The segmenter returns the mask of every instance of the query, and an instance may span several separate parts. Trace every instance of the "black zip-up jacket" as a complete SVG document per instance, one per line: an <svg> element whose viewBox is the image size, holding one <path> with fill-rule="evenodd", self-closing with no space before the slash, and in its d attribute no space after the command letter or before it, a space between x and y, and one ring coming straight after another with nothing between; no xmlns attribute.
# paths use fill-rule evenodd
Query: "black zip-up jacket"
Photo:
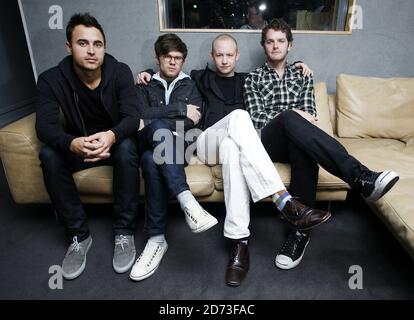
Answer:
<svg viewBox="0 0 414 320"><path fill-rule="evenodd" d="M208 68L201 70L193 70L191 73L191 77L196 83L205 103L205 114L203 119L202 128L204 130L211 126L223 118L236 109L245 109L243 97L243 87L245 79L247 75L246 73L235 73L235 95L233 100L226 101L221 91L216 82L216 73Z"/></svg>
<svg viewBox="0 0 414 320"><path fill-rule="evenodd" d="M49 145L65 152L69 151L69 147L73 139L87 134L79 107L79 99L76 90L72 56L67 56L58 65L44 72L39 76L37 85L38 97L36 108L36 130L39 139ZM117 142L121 141L127 137L132 135L138 130L140 109L137 99L132 72L126 64L119 62L111 55L105 53L102 76L102 89L100 94L103 106L112 120L113 127L107 129L114 132ZM60 122L60 109L65 117L65 128Z"/></svg>
<svg viewBox="0 0 414 320"><path fill-rule="evenodd" d="M194 81L187 77L176 82L169 99L169 104L166 106L165 95L165 89L162 83L155 79L151 79L148 85L136 85L136 88L138 96L138 103L141 107L141 118L144 119L144 123L146 124L150 123L152 119L166 119L170 124L173 131L176 127L176 121L184 121L184 130L186 131L192 128L196 127L193 121L187 118L187 105L190 104L200 107L199 111L203 114L202 98Z"/></svg>

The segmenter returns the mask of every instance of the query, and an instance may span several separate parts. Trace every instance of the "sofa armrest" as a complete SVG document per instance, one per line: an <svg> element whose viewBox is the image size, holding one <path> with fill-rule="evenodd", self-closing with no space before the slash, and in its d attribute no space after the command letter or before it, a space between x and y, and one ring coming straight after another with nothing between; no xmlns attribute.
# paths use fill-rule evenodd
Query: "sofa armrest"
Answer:
<svg viewBox="0 0 414 320"><path fill-rule="evenodd" d="M13 199L18 203L42 203L49 202L49 198L43 181L43 177L38 156L42 143L38 140L35 129L35 115L34 113L0 129L0 154L6 176Z"/></svg>

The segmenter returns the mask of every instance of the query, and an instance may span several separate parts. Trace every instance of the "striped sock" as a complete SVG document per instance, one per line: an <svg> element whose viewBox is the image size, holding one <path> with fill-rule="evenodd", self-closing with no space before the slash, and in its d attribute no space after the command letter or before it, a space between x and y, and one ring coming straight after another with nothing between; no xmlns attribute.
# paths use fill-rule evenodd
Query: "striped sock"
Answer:
<svg viewBox="0 0 414 320"><path fill-rule="evenodd" d="M272 196L272 199L274 203L277 207L279 211L282 211L286 204L292 197L289 193L288 191L287 191L280 195L277 193Z"/></svg>

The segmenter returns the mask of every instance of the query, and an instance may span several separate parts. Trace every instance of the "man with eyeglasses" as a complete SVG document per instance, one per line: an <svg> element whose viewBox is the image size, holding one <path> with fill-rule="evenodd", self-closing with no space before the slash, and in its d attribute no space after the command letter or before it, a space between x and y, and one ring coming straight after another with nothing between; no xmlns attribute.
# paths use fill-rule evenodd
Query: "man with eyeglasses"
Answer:
<svg viewBox="0 0 414 320"><path fill-rule="evenodd" d="M165 235L168 211L168 201L170 197L176 198L185 214L185 218L192 232L199 233L207 230L217 224L217 219L205 211L196 200L192 194L187 183L184 168L186 164L185 150L189 143L184 138L185 132L198 125L201 117L202 98L194 82L182 70L187 54L186 44L175 34L166 34L159 37L154 45L157 65L159 69L147 86L137 85L138 102L142 110L140 129L137 136L138 151L141 155L141 166L145 185L146 207L146 223L145 228L148 238L147 244L131 271L130 278L136 281L144 280L153 274L158 267L168 247Z"/></svg>
<svg viewBox="0 0 414 320"><path fill-rule="evenodd" d="M223 187L226 210L224 225L224 237L228 239L231 248L230 255L226 271L226 284L230 286L239 286L245 278L248 272L250 264L250 256L248 246L250 235L250 197L255 203L271 195L278 210L295 228L304 229L314 228L329 219L330 213L304 206L290 196L277 171L263 146L244 105L242 90L246 74L235 72L236 64L240 55L236 39L228 34L221 34L214 39L210 56L215 66L216 72L208 68L201 70L192 70L191 75L202 95L205 103L202 128L205 130L197 137L197 156L204 163L211 165L222 164ZM138 83L144 84L151 83L151 73L143 72L138 75ZM306 75L311 71L303 64L297 64L299 69L303 68Z"/></svg>

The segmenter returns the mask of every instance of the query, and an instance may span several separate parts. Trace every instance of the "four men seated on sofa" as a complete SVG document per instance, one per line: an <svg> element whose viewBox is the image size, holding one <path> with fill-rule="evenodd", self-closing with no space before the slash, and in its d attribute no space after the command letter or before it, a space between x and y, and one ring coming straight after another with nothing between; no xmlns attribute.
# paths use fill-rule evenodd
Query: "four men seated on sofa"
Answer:
<svg viewBox="0 0 414 320"><path fill-rule="evenodd" d="M46 186L53 205L65 228L69 246L62 265L63 274L66 279L74 279L82 273L86 264L86 255L92 243L84 211L72 177L73 172L100 165L113 165L114 226L114 245L113 268L118 273L126 272L134 265L129 278L138 281L147 278L156 271L167 248L165 233L169 198L176 198L185 214L185 219L193 233L205 231L217 224L217 219L205 211L190 192L183 169L191 153L190 144L184 136L198 125L197 156L208 165L222 164L226 214L223 234L234 242L226 274L226 283L231 286L239 286L249 270L248 236L250 196L254 202L271 196L278 210L293 230L275 258L276 265L283 269L293 268L301 261L309 240L309 230L327 221L331 213L312 208L315 201L318 172L318 164L359 191L369 200L376 201L398 181L398 175L391 171L377 173L371 171L347 153L339 143L314 125L317 121L312 78L286 62L293 41L290 27L282 20L274 20L263 29L261 42L266 55L266 65L247 75L234 72L239 53L236 40L229 35L220 35L213 42L211 55L217 72L208 69L191 72L192 79L182 71L188 49L178 36L171 34L160 36L155 44L156 60L160 70L153 76L141 74L141 85L135 87L130 69L105 52L105 34L96 19L88 14L77 14L72 17L67 26L67 47L69 54L59 65L41 74L38 81L39 98L36 115L36 128L39 139L45 143L39 156ZM133 234L138 207L139 165L143 171L146 193L146 229L148 241L137 261ZM272 161L291 163L292 179L289 191L284 187ZM58 117L62 110L66 125L62 127ZM260 139L254 128L263 129Z"/></svg>

